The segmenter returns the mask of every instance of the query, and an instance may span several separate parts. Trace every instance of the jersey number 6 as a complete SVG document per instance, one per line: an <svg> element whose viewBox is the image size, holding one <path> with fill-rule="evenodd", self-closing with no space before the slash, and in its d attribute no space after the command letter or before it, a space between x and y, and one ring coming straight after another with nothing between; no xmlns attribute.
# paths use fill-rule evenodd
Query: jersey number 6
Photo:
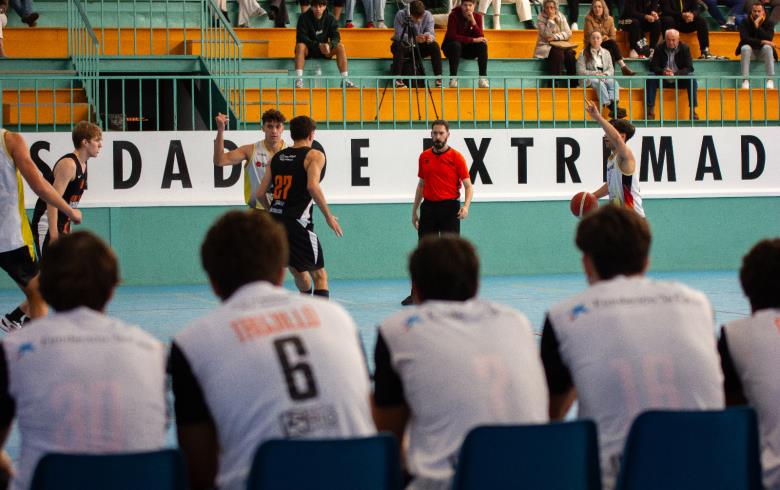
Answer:
<svg viewBox="0 0 780 490"><path fill-rule="evenodd" d="M305 357L307 352L303 343L299 336L289 336L280 338L274 341L273 344L285 377L289 395L292 400L298 401L316 397L318 393L317 385L313 373L311 366L305 362Z"/></svg>

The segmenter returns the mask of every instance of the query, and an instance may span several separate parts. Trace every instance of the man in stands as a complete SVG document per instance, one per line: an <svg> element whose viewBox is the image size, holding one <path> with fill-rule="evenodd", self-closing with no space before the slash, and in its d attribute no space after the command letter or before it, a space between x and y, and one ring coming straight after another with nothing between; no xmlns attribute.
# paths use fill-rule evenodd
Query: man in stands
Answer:
<svg viewBox="0 0 780 490"><path fill-rule="evenodd" d="M696 32L701 53L700 59L710 59L715 57L709 51L709 32L707 21L700 15L701 5L697 0L661 0L661 20L662 30L665 32L671 29L686 33Z"/></svg>
<svg viewBox="0 0 780 490"><path fill-rule="evenodd" d="M336 56L338 69L342 76L342 86L348 88L355 88L355 84L348 79L348 63L345 46L340 42L340 37L337 18L326 10L327 0L311 0L311 7L299 16L296 31L295 64L296 77L295 88L303 88L303 71L306 59L314 58L321 59L331 59Z"/></svg>
<svg viewBox="0 0 780 490"><path fill-rule="evenodd" d="M287 291L282 288L288 251L284 229L266 213L250 210L228 212L209 229L201 248L201 259L213 290L222 302L214 311L194 322L174 337L169 366L172 377L179 446L186 457L191 488L244 489L254 452L261 443L271 438L315 438L365 436L375 433L369 406L369 378L355 323L346 311L335 303Z"/></svg>
<svg viewBox="0 0 780 490"><path fill-rule="evenodd" d="M422 66L421 60L417 60L417 65L412 64L417 54L413 51L415 44L419 49L419 54L423 57L430 56L434 75L438 77L435 83L436 87L441 87L442 61L440 48L435 39L434 23L432 14L426 10L422 0L415 0L410 3L409 9L401 9L397 12L394 22L395 31L391 48L393 55L392 74L401 75L405 61L413 66ZM396 79L395 88L406 88L404 80ZM424 75L420 71L417 75Z"/></svg>
<svg viewBox="0 0 780 490"><path fill-rule="evenodd" d="M665 40L655 48L648 71L663 77L663 86L673 89L687 89L691 120L698 120L699 118L696 112L697 100L697 82L695 78L689 79L678 79L674 77L691 75L694 70L691 57L690 48L680 40L678 31L674 29L668 29L665 33ZM647 79L645 92L646 119L651 120L655 118L655 113L654 109L657 91L660 85L659 79Z"/></svg>
<svg viewBox="0 0 780 490"><path fill-rule="evenodd" d="M479 282L479 262L473 245L453 234L424 237L408 261L415 299L418 304L386 319L380 326L375 351L375 386L373 398L373 412L378 429L393 432L400 441L408 427L407 467L413 478L410 488L448 488L461 443L470 429L485 424L540 423L547 422L547 395L543 372L530 323L522 313L488 301L476 299Z"/></svg>
<svg viewBox="0 0 780 490"><path fill-rule="evenodd" d="M632 210L608 204L584 218L576 230L576 245L583 253L582 264L590 287L585 291L551 308L544 325L541 350L550 394L550 419L562 420L574 401L578 400L578 417L592 419L597 423L604 488L612 489L618 471L621 453L629 427L638 413L650 409L722 409L724 404L721 373L713 330L713 309L705 295L678 283L651 280L643 276L647 270L651 236L647 221Z"/></svg>
<svg viewBox="0 0 780 490"><path fill-rule="evenodd" d="M777 376L780 371L780 237L770 240L764 240L755 245L744 258L740 272L740 280L744 291L750 302L752 315L747 318L728 323L722 330L719 345L725 379L724 384L727 405L751 404L758 412L762 451L762 463L765 489L780 489L780 385L777 381Z"/></svg>
<svg viewBox="0 0 780 490"><path fill-rule="evenodd" d="M104 314L120 277L116 257L104 242L89 232L82 231L63 236L51 244L41 263L40 288L43 297L57 313L48 317L33 320L30 326L3 338L0 354L0 438L4 442L16 417L22 438L19 466L12 482L12 489L29 489L35 466L43 455L54 452L99 454L158 450L164 447L167 417L164 345L141 329Z"/></svg>
<svg viewBox="0 0 780 490"><path fill-rule="evenodd" d="M483 15L475 10L475 0L461 0L460 6L454 8L449 15L446 34L442 45L442 49L447 57L449 62L450 78L449 88L457 88L458 84L457 77L460 59L477 59L479 76L478 87L483 88L489 88L489 83L487 77L488 47L487 40L484 36L483 27Z"/></svg>

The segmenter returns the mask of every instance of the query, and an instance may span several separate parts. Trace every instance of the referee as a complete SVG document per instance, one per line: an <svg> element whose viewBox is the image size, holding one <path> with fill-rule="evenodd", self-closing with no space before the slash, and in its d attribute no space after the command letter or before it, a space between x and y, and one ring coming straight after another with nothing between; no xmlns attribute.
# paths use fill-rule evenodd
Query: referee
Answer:
<svg viewBox="0 0 780 490"><path fill-rule="evenodd" d="M448 121L437 120L432 123L431 137L432 147L422 152L418 162L418 173L419 181L416 188L412 212L412 224L418 231L418 239L430 234L460 233L460 220L467 218L473 193L473 189L465 159L461 153L450 147L447 143L450 134ZM403 306L414 303L413 293L402 301ZM460 204L460 192L461 182L465 190L465 199L463 205Z"/></svg>

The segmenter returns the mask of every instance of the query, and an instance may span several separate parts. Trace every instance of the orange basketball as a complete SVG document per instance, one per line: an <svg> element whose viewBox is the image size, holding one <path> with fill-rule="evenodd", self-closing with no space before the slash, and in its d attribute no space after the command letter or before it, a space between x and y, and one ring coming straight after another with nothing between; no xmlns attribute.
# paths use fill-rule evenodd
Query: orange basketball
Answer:
<svg viewBox="0 0 780 490"><path fill-rule="evenodd" d="M580 217L598 208L598 200L594 194L582 191L578 193L571 199L570 206L571 211L575 216Z"/></svg>

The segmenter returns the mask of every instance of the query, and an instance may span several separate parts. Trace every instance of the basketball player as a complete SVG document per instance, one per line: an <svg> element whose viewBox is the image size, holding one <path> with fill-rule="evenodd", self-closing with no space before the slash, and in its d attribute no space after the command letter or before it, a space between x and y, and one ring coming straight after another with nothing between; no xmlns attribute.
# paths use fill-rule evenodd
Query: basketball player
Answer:
<svg viewBox="0 0 780 490"><path fill-rule="evenodd" d="M651 240L650 230L646 220L633 211L616 205L607 205L585 216L577 227L576 244L583 254L582 263L590 288L550 309L543 330L541 350L550 396L550 419L562 420L575 399L579 399L578 418L592 418L597 424L604 489L613 489L626 434L636 415L647 409L702 410L723 408L722 376L713 331L713 309L705 295L678 283L652 280L645 277Z"/></svg>
<svg viewBox="0 0 780 490"><path fill-rule="evenodd" d="M81 222L82 216L80 211L71 207L42 176L30 156L29 150L22 136L0 128L0 136L3 146L0 156L0 265L17 284L24 293L29 306L28 313L32 319L46 314L47 308L38 291L37 280L38 266L35 253L34 239L24 211L24 196L22 184L22 177L30 185L31 189L45 201L51 204L77 224ZM15 329L16 325L5 322L5 315L0 323L2 330L7 331Z"/></svg>
<svg viewBox="0 0 780 490"><path fill-rule="evenodd" d="M201 249L202 263L214 291L222 302L213 312L194 322L174 337L170 359L179 446L185 455L192 488L244 489L254 453L261 442L273 438L315 438L368 436L375 433L369 406L369 378L355 323L346 311L337 304L293 293L282 288L288 251L284 229L268 213L231 211L216 221L207 233Z"/></svg>
<svg viewBox="0 0 780 490"><path fill-rule="evenodd" d="M325 172L326 160L323 151L312 148L316 127L315 121L307 116L299 116L290 120L290 132L294 143L292 147L284 149L275 154L270 165L271 171L266 173L257 191L257 196L264 195L269 186L273 185L273 198L270 206L264 201L259 201L286 230L289 244L289 265L297 287L301 293L310 294L313 281L314 295L329 297L328 285L322 248L314 229L312 218L312 207L315 202L323 214L329 227L340 237L344 235L337 219L330 211L320 185Z"/></svg>
<svg viewBox="0 0 780 490"><path fill-rule="evenodd" d="M115 453L159 450L165 446L167 416L165 362L165 350L163 344L141 329L105 315L105 309L119 280L119 271L116 257L107 245L91 233L82 231L63 236L51 243L41 262L40 289L43 297L55 311L54 315L32 321L33 325L5 337L0 346L0 442L4 442L15 417L22 437L19 465L11 486L15 490L28 489L38 460L46 453Z"/></svg>
<svg viewBox="0 0 780 490"><path fill-rule="evenodd" d="M479 279L479 262L473 245L453 234L445 234L440 237L430 235L423 238L408 261L417 306L407 309L387 319L380 325L375 351L375 388L373 396L373 412L378 430L393 432L401 442L408 425L409 442L406 467L414 478L409 488L451 488L450 482L461 443L471 428L486 424L546 423L548 419L545 378L530 323L523 314L510 308L476 298Z"/></svg>
<svg viewBox="0 0 780 490"><path fill-rule="evenodd" d="M262 131L265 137L256 143L243 145L234 150L224 152L224 134L228 121L228 116L219 112L215 118L217 129L217 134L214 144L213 163L217 166L232 166L244 162L244 196L246 204L252 208L261 208L256 199L256 190L264 175L274 154L287 146L282 137L284 129L285 117L279 110L269 109L262 114Z"/></svg>
<svg viewBox="0 0 780 490"><path fill-rule="evenodd" d="M752 314L749 318L733 321L723 327L719 344L719 348L725 380L724 385L727 405L749 404L757 410L760 428L762 464L765 489L780 489L780 385L777 381L777 376L780 371L780 238L758 242L743 259L740 275L742 287L750 302Z"/></svg>
<svg viewBox="0 0 780 490"><path fill-rule="evenodd" d="M102 147L102 132L98 126L86 121L82 121L73 128L72 137L74 145L74 150L60 158L53 167L53 187L72 208L77 208L83 193L87 186L87 163L89 159L97 157ZM39 197L35 205L31 227L36 237L36 249L39 258L44 254L50 242L54 241L62 234L71 233L70 219L63 213ZM5 316L3 323L12 325L16 328L21 328L27 320L28 305L24 303Z"/></svg>
<svg viewBox="0 0 780 490"><path fill-rule="evenodd" d="M636 161L632 151L626 143L635 134L635 127L629 122L623 119L613 119L609 121L602 116L599 107L592 101L586 100L588 114L601 125L605 133L604 140L607 147L611 152L607 162L607 181L593 193L598 198L609 196L610 202L633 210L643 218L645 214L642 205Z"/></svg>

